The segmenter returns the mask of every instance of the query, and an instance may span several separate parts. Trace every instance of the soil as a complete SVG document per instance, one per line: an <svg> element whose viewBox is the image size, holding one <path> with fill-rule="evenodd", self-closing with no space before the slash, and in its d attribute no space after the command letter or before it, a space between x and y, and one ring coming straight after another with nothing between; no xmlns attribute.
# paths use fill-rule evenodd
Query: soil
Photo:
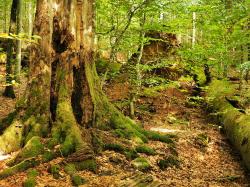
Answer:
<svg viewBox="0 0 250 187"><path fill-rule="evenodd" d="M245 170L240 157L234 150L222 132L221 127L214 122L205 111L202 100L194 103L190 102L192 95L190 86L186 91L174 88L169 88L160 92L157 97L141 97L136 101L137 111L135 120L143 125L145 129L157 131L161 133L171 133L177 136L176 142L174 147L160 142L151 141L147 144L156 150L157 155L148 156L144 154L139 155L148 159L152 167L150 171L142 172L134 169L130 161L126 160L125 156L113 151L105 151L96 157L98 168L97 172L83 171L77 173L88 181L84 186L97 187L125 186L129 187L134 186L150 186L197 187L245 187L250 186L250 175ZM65 158L58 158L48 163L42 164L36 167L40 175L36 178L37 186L42 187L46 186L50 187L67 186L72 186L69 176L61 169L59 179L54 179L52 175L47 171L50 166L61 162ZM104 89L108 95L110 100L115 103L129 98L127 84L116 83L112 83ZM22 186L27 176L27 171L19 173L0 181L0 186L7 187L17 187ZM157 164L159 160L173 153L177 155L180 162L180 166L174 166L161 170ZM0 119L4 118L7 114L13 110L16 100L8 99L0 96ZM0 170L5 169L7 160L0 161ZM0 87L0 94L1 96L4 87ZM13 153L10 158L17 153Z"/></svg>

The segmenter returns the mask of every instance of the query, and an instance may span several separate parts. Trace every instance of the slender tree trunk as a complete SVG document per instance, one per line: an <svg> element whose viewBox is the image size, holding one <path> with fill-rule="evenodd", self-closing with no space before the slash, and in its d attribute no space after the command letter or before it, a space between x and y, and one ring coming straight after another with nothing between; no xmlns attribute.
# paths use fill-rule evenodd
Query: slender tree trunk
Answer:
<svg viewBox="0 0 250 187"><path fill-rule="evenodd" d="M192 15L192 20L193 24L192 29L192 48L196 47L195 46L196 40L196 12L193 12Z"/></svg>
<svg viewBox="0 0 250 187"><path fill-rule="evenodd" d="M28 34L30 39L31 39L32 33L32 26L33 28L32 19L32 14L33 16L32 11L33 11L32 7L32 3L30 1L28 4Z"/></svg>
<svg viewBox="0 0 250 187"><path fill-rule="evenodd" d="M227 59L226 64L224 61L223 73L223 77L227 77L228 65L230 63L234 56L232 55L234 54L233 49L232 47L229 47L230 39L231 41L231 36L233 31L233 27L231 26L230 26L227 31L226 36L226 40L225 44L227 49ZM227 16L228 16L232 13L233 5L233 1L231 0L225 0L225 8L227 12Z"/></svg>
<svg viewBox="0 0 250 187"><path fill-rule="evenodd" d="M7 17L8 19L7 12L7 4L6 0L5 1L4 14L4 33L7 33Z"/></svg>
<svg viewBox="0 0 250 187"><path fill-rule="evenodd" d="M11 39L8 39L7 53L6 72L6 87L4 92L3 95L7 97L14 98L15 98L14 88L13 87L12 82L14 79L14 68L15 60L14 55L16 44L15 46L15 41ZM9 34L15 34L16 32L16 23L17 9L19 1L20 0L13 0L12 4L11 13L10 23L9 30Z"/></svg>
<svg viewBox="0 0 250 187"><path fill-rule="evenodd" d="M16 80L19 84L20 83L21 73L21 57L22 43L20 39L18 39L17 42L16 59L15 74ZM22 0L19 0L17 7L17 30L16 34L19 35L21 34L22 30Z"/></svg>

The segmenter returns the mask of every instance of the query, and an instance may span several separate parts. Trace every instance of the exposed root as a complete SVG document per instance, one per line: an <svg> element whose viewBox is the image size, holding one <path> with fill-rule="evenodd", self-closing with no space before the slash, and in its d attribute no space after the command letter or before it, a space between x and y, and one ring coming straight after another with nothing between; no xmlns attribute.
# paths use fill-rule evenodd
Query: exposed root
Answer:
<svg viewBox="0 0 250 187"><path fill-rule="evenodd" d="M26 160L25 160L18 164L12 167L6 169L2 172L0 174L0 179L2 179L15 174L15 173L24 171L28 169L29 168L35 167L36 166L40 164L40 161L36 158L31 158Z"/></svg>

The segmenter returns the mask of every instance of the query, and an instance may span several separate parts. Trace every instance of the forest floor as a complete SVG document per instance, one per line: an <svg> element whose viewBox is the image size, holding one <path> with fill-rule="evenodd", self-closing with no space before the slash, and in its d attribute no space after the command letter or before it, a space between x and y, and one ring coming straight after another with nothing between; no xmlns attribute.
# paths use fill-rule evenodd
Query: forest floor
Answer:
<svg viewBox="0 0 250 187"><path fill-rule="evenodd" d="M139 154L148 159L152 167L149 171L143 172L136 170L124 155L111 151L105 151L97 156L98 169L95 173L88 171L81 171L78 174L88 181L82 186L99 187L122 186L132 187L133 186L165 186L180 187L184 186L189 187L239 187L250 186L250 175L247 174L241 162L240 156L235 152L222 132L220 126L214 123L208 116L203 107L202 102L191 102L192 98L192 90L189 85L185 87L188 89L179 89L171 87L161 91L156 96L150 97L141 97L136 103L139 112L136 113L136 120L142 124L145 129L169 134L170 133L174 134L178 137L175 143L174 150L178 156L179 164L162 170L158 167L157 163L160 158L167 153L173 151L173 147L164 143L151 141L147 144L156 150L157 155L148 156L143 154ZM59 179L55 179L48 171L50 165L61 162L64 158L58 158L48 163L42 164L36 167L40 174L36 177L37 186L41 187L46 186L51 187L64 186L68 187L72 186L69 176L61 169ZM125 83L112 83L105 87L105 91L112 102L116 104L129 98L127 94L129 89ZM0 181L0 186L7 187L18 187L22 185L27 176L27 172L22 172ZM0 120L13 110L16 100L9 99L2 97L3 87L0 87ZM5 169L7 160L0 161L0 170ZM10 158L17 153L13 153Z"/></svg>

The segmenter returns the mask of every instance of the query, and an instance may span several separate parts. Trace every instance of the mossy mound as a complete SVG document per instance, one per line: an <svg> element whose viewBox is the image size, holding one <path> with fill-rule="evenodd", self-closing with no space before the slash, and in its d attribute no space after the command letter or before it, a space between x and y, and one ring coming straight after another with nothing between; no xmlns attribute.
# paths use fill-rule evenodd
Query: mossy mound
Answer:
<svg viewBox="0 0 250 187"><path fill-rule="evenodd" d="M151 169L152 167L149 162L148 162L146 158L143 158L139 157L141 158L136 158L136 159L132 161L132 166L136 169L140 170L141 171L147 171Z"/></svg>

